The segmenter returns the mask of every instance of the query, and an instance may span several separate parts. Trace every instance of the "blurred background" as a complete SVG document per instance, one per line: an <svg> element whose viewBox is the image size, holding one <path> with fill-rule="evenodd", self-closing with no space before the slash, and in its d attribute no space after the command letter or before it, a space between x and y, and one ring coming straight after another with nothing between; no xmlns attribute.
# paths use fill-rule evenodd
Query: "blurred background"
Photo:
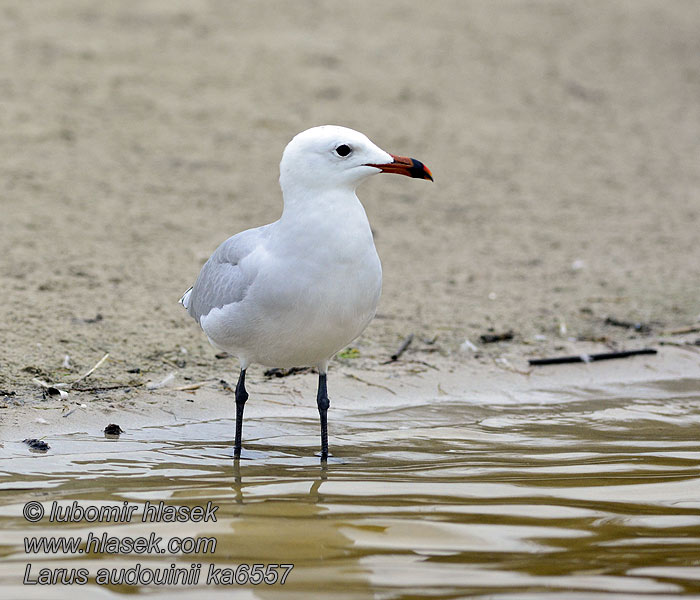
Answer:
<svg viewBox="0 0 700 600"><path fill-rule="evenodd" d="M279 217L278 163L285 145L298 131L327 122L357 128L389 152L417 157L433 169L435 185L379 176L360 189L384 266L385 284L378 318L358 343L366 355L387 353L408 332L439 338L444 353L454 355L461 342L489 330L513 329L520 341L538 340L541 350L579 340L622 335L605 329L605 317L642 321L657 329L687 325L698 320L700 171L700 3L693 1L444 1L252 2L150 0L112 3L68 0L53 3L6 1L0 6L0 284L2 288L0 383L15 387L35 375L55 378L67 353L75 370L91 366L103 352L110 352L121 370L156 354L185 348L205 372L213 351L177 302L214 248L229 235Z"/></svg>

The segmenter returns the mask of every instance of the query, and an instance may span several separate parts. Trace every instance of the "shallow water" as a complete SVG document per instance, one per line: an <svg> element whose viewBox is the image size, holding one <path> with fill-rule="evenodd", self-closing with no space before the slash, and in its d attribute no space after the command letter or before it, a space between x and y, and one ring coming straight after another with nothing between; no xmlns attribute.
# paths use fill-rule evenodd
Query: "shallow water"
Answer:
<svg viewBox="0 0 700 600"><path fill-rule="evenodd" d="M0 452L0 597L117 597L127 593L186 597L231 594L231 586L203 585L210 562L222 567L246 563L294 563L284 585L232 586L245 597L310 597L322 590L338 598L458 597L519 598L619 598L700 596L700 380L685 380L633 386L534 393L524 397L503 397L489 405L450 400L371 413L331 410L331 458L324 468L313 455L318 449L316 420L247 419L245 430L247 458L235 464L231 457L232 421L223 420L130 430L116 441L88 432L47 438L52 448L47 454L31 454L20 441L5 442ZM139 517L120 525L26 522L21 511L26 501L41 501L48 511L53 500L82 505L156 502L193 506L212 502L218 506L216 523L142 523ZM107 530L113 536L215 536L216 553L184 555L29 555L24 552L24 536L79 535ZM118 586L21 586L28 561L34 569L82 566L94 575L99 568L157 567L203 565L198 587Z"/></svg>

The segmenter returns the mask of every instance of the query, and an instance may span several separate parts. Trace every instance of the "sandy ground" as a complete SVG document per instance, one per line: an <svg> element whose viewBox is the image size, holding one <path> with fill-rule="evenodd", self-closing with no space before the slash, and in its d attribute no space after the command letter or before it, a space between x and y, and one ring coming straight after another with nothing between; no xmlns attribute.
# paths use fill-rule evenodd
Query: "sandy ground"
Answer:
<svg viewBox="0 0 700 600"><path fill-rule="evenodd" d="M417 374L395 366L368 365L364 370L345 367L336 370L332 379L332 406L329 412L330 445L332 450L335 426L349 411L382 412L394 408L429 404L433 410L439 410L440 403L459 401L475 404L497 403L501 405L537 401L548 402L553 398L597 394L610 397L625 393L627 386L634 386L635 392L653 400L672 379L680 394L696 390L700 379L700 353L685 348L666 347L656 356L630 358L624 369L614 361L545 367L526 373L520 373L495 364L473 364L450 365L445 361L438 361L439 369ZM233 419L235 414L234 394L212 383L191 391L164 388L148 392L81 394L70 394L70 400L51 398L38 402L26 402L8 407L0 424L0 441L22 440L27 437L41 438L51 444L53 436L82 431L98 439L108 423L116 423L131 436L140 437L133 430L148 426L183 423L192 420ZM283 378L269 379L254 373L246 383L251 398L246 405L245 442L257 438L255 419L271 416L286 419L318 419L318 413L314 402L316 379L308 374L296 374ZM235 435L232 422L231 439Z"/></svg>
<svg viewBox="0 0 700 600"><path fill-rule="evenodd" d="M277 168L283 147L297 131L328 122L360 129L388 151L419 157L434 171L436 184L389 176L375 177L359 190L374 230L386 277L378 317L355 344L360 356L334 362L330 396L388 398L412 385L427 395L488 389L487 380L506 388L525 376L527 357L654 346L661 340L693 344L700 334L673 335L675 329L700 326L700 35L700 4L694 1L502 2L188 2L99 3L69 0L58 3L4 2L0 8L0 284L4 292L0 324L0 420L8 427L49 406L62 412L100 410L144 415L152 403L166 414L189 414L187 404L230 408L232 400L218 380L235 381L235 362L219 358L177 302L217 243L235 232L275 220L281 211ZM660 356L579 367L590 377L698 376L696 347L663 347ZM35 380L71 382L107 353L111 356L81 387L100 388L45 402ZM313 376L267 382L258 369L250 373L257 392L300 390L313 408ZM206 381L197 392L145 392L145 385L173 373L170 388ZM567 384L575 368L547 368L548 385ZM382 365L410 332L416 339L396 364ZM482 345L480 334L514 331L512 341ZM642 325L638 330L605 323L608 317ZM478 351L459 349L468 338Z"/></svg>

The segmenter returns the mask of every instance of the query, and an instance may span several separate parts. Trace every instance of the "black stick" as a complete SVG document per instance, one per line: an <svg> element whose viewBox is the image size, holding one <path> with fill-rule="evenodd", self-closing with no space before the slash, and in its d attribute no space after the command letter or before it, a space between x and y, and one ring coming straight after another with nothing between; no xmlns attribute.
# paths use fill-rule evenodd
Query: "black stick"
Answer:
<svg viewBox="0 0 700 600"><path fill-rule="evenodd" d="M395 353L391 355L391 360L394 361L398 360L401 356L407 349L410 345L414 337L414 333L410 333L404 340L398 349Z"/></svg>
<svg viewBox="0 0 700 600"><path fill-rule="evenodd" d="M657 353L656 349L644 349L627 351L590 354L585 354L574 356L556 357L552 358L532 359L527 362L532 366L559 364L597 361L613 359L624 358L637 355L652 355Z"/></svg>

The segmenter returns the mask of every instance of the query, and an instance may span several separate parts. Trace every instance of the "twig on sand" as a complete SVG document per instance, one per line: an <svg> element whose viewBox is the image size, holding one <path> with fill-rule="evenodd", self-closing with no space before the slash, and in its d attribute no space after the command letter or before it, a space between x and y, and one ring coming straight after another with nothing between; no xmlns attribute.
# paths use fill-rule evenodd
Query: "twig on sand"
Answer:
<svg viewBox="0 0 700 600"><path fill-rule="evenodd" d="M502 369L522 375L530 376L532 370L522 370L515 367L504 357L497 357L493 359L495 365Z"/></svg>
<svg viewBox="0 0 700 600"><path fill-rule="evenodd" d="M207 383L209 382L205 381L203 382L193 383L173 388L174 391L190 391L198 389Z"/></svg>
<svg viewBox="0 0 700 600"><path fill-rule="evenodd" d="M503 333L494 333L482 334L480 337L480 342L484 344L493 343L504 341L511 341L514 337L514 331L510 330Z"/></svg>
<svg viewBox="0 0 700 600"><path fill-rule="evenodd" d="M657 353L658 350L646 348L647 349L633 350L629 351L611 352L592 354L583 354L575 356L570 356L535 359L529 359L529 365L535 366L584 362L585 363L604 360L623 358L639 355L652 355Z"/></svg>
<svg viewBox="0 0 700 600"><path fill-rule="evenodd" d="M293 399L289 397L289 394L285 394L273 392L266 391L262 394L265 396L265 401L270 403L279 405L283 406L287 406L291 405L295 406L297 405L293 400ZM282 400L282 401L269 398L268 395L276 395L285 396L287 399L287 401Z"/></svg>
<svg viewBox="0 0 700 600"><path fill-rule="evenodd" d="M100 385L88 387L84 387L74 388L73 391L78 392L98 392L115 390L120 389L126 389L136 387L140 387L144 385L143 383L133 383L129 384L116 384Z"/></svg>
<svg viewBox="0 0 700 600"><path fill-rule="evenodd" d="M391 355L391 362L398 360L411 344L414 338L414 334L412 333L405 338L395 353Z"/></svg>
<svg viewBox="0 0 700 600"><path fill-rule="evenodd" d="M689 326L670 330L662 332L662 335L680 335L684 334L700 332L700 326L696 325L694 326Z"/></svg>
<svg viewBox="0 0 700 600"><path fill-rule="evenodd" d="M604 324L608 325L630 329L632 329L641 333L649 333L651 330L651 326L648 324L640 322L632 322L620 320L609 316L605 320Z"/></svg>
<svg viewBox="0 0 700 600"><path fill-rule="evenodd" d="M109 353L106 353L95 365L84 374L75 380L70 384L70 388L73 388L76 384L90 376L93 372L101 366L109 357Z"/></svg>
<svg viewBox="0 0 700 600"><path fill-rule="evenodd" d="M684 341L660 340L657 342L661 345L665 345L678 347L687 350L694 352L700 352L700 338L699 338L693 342L689 341Z"/></svg>
<svg viewBox="0 0 700 600"><path fill-rule="evenodd" d="M385 390L389 392L393 395L397 395L394 391L388 387L381 384L373 383L365 380L351 373L345 373L346 376L369 386L377 387Z"/></svg>
<svg viewBox="0 0 700 600"><path fill-rule="evenodd" d="M419 364L427 367L434 370L438 371L441 369L439 369L435 366L425 361L416 359L413 359L407 362L417 364Z"/></svg>

